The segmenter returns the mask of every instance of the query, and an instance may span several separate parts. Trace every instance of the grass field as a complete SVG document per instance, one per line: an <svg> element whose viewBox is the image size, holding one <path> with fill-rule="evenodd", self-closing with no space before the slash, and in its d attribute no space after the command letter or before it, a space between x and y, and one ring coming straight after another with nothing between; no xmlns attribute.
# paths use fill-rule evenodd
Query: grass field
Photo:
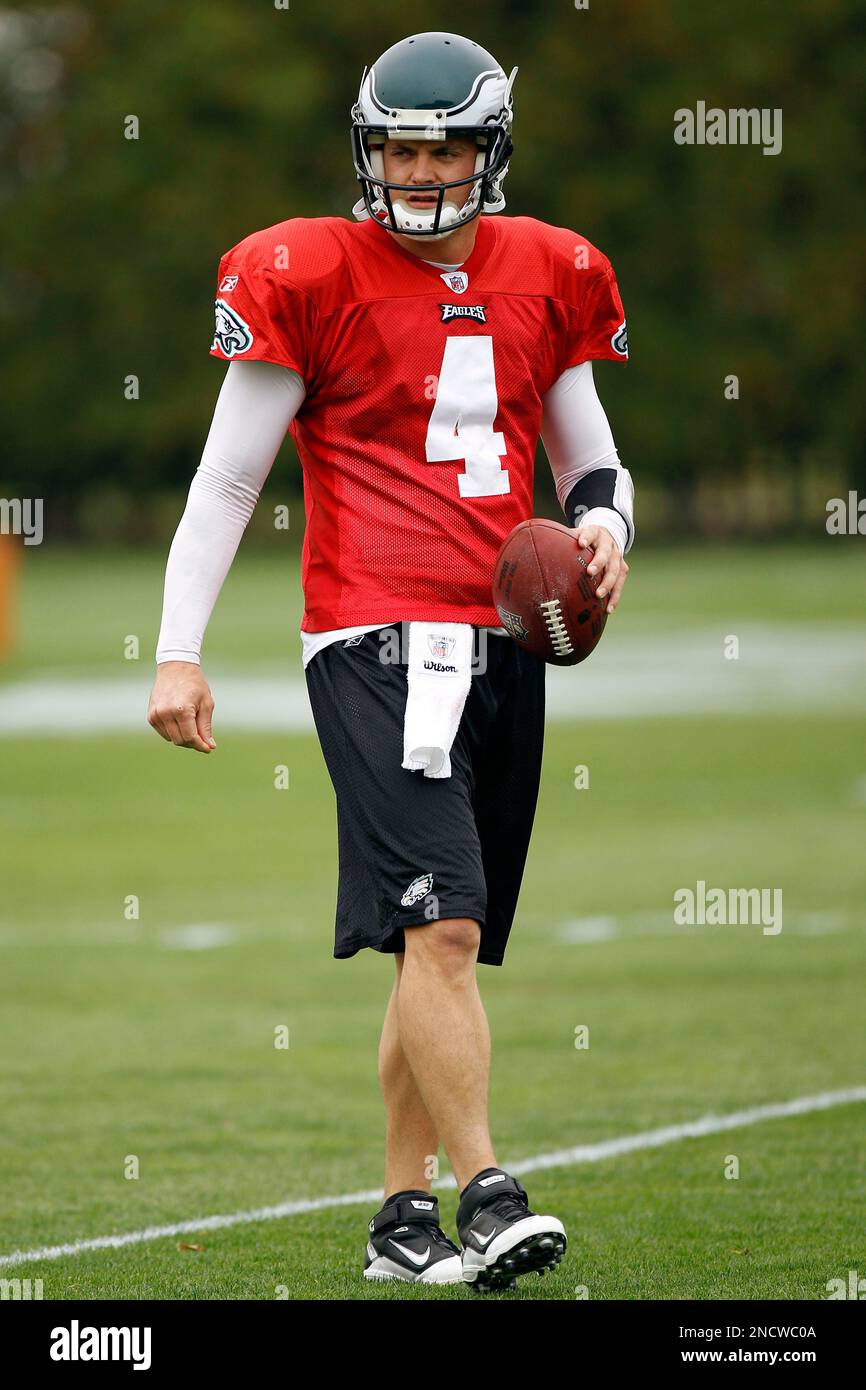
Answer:
<svg viewBox="0 0 866 1390"><path fill-rule="evenodd" d="M370 951L345 963L331 960L336 858L333 795L315 738L218 731L218 754L208 759L169 748L154 735L0 740L2 1091L0 1255L379 1187L383 1115L376 1085L376 1043L393 967ZM866 1084L866 1032L863 1025L866 929L866 749L862 717L810 715L591 720L550 725L535 838L505 968L479 971L494 1038L492 1118L501 1163ZM524 1279L510 1298L591 1299L818 1298L852 1267L865 1274L866 1129L863 1103L851 1103L526 1175L533 1207L561 1215L572 1243L555 1276ZM467 1290L366 1286L359 1275L370 1202L1 1267L0 1275L43 1279L45 1298L275 1298L280 1287L299 1298L468 1298ZM626 599L605 644L639 634L760 620L785 628L808 662L808 635L830 617L865 646L863 562L855 546L650 552L636 558ZM161 557L45 552L22 576L22 641L2 680L49 673L57 679L119 669L124 636L138 633L148 661L158 620ZM279 555L241 555L212 624L206 652L218 669L297 668L298 572ZM756 925L676 927L672 894L700 879L713 886L782 888L785 925L776 936ZM289 790L274 790L274 765L289 766ZM590 789L574 789L575 765L590 767ZM575 1027L589 1026L589 1050L574 1049ZM440 1194L447 1224L452 1224L456 1193ZM291 1030L288 1050L273 1047L278 1026ZM124 918L128 895L139 897L139 919ZM138 1179L123 1176L128 1155L139 1159ZM739 1159L739 1178L725 1179L728 1156Z"/></svg>

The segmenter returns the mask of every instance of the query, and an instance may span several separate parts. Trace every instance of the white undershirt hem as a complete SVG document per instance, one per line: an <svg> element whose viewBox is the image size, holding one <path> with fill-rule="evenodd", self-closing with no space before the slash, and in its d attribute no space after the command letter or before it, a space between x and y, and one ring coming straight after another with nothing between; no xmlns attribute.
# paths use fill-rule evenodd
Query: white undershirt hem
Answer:
<svg viewBox="0 0 866 1390"><path fill-rule="evenodd" d="M311 632L301 631L303 668L307 666L314 655L325 647L341 639L345 640L387 627L397 626L397 621L386 623L375 623L319 632ZM502 636L508 635L503 627L488 626L482 630Z"/></svg>

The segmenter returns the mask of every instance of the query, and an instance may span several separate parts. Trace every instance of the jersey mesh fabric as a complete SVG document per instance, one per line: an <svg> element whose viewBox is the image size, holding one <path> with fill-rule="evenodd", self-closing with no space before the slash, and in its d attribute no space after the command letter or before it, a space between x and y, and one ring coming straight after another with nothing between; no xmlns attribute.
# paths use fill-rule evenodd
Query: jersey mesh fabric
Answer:
<svg viewBox="0 0 866 1390"><path fill-rule="evenodd" d="M303 467L306 526L302 560L304 631L315 632L387 620L434 620L496 625L490 587L496 551L513 527L532 515L534 454L540 426L541 398L566 367L593 358L624 359L615 343L624 315L612 271L604 255L574 233L525 218L481 218L474 250L462 267L470 282L462 294L450 289L437 268L405 251L380 226L329 218L286 222L254 235L223 257L220 268L221 303L212 353L218 357L276 361L302 372L308 395L291 427ZM464 449L468 431L501 434L505 453L484 444L489 474L483 495L461 495L459 476L471 472L478 460L475 443ZM442 392L447 451L471 455L427 462L431 415ZM452 339L477 340L459 348L462 377L445 360ZM486 416L478 401L491 389L496 393Z"/></svg>

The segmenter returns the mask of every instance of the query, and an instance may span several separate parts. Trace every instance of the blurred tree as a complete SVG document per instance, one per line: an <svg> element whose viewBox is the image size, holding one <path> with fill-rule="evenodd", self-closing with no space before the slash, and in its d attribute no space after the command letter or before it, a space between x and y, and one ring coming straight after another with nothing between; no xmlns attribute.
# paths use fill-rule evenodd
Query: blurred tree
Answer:
<svg viewBox="0 0 866 1390"><path fill-rule="evenodd" d="M349 215L356 193L349 155L348 114L365 63L405 33L441 27L467 31L509 67L517 62L515 154L506 188L510 214L528 214L574 228L612 258L629 315L632 361L627 371L600 366L597 376L623 456L637 474L678 484L723 471L744 472L767 457L793 473L822 450L852 482L863 479L864 389L856 332L864 289L862 87L866 41L850 0L734 1L723 6L593 0L589 7L479 0L471 6L409 0L384 12L337 0L326 6L291 0L290 9L220 0L152 1L106 0L100 5L0 11L0 127L5 263L0 282L6 444L0 478L7 491L43 492L56 515L82 486L109 482L139 492L187 482L196 464L224 369L208 358L215 272L220 254L253 230L294 215ZM673 112L701 100L709 106L782 108L783 152L768 157L756 146L676 145ZM732 373L739 379L739 401L725 400L724 381ZM137 379L139 399L127 399L127 377Z"/></svg>

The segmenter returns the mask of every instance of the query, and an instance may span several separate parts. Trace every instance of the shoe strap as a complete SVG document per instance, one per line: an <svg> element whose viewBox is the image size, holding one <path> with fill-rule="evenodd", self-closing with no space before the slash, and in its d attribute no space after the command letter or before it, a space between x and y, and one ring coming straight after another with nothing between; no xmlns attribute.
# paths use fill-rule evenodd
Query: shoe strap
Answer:
<svg viewBox="0 0 866 1390"><path fill-rule="evenodd" d="M382 1209L370 1222L369 1228L372 1234L390 1225L426 1223L439 1224L438 1199L420 1191L416 1197L404 1196ZM424 1206L412 1205L423 1202Z"/></svg>
<svg viewBox="0 0 866 1390"><path fill-rule="evenodd" d="M499 1174L482 1174L471 1183L461 1198L459 1217L470 1210L475 1211L506 1195L514 1196L524 1202L528 1199L525 1190L511 1175L504 1174L502 1179L486 1185L486 1179ZM485 1180L485 1186L480 1184Z"/></svg>

